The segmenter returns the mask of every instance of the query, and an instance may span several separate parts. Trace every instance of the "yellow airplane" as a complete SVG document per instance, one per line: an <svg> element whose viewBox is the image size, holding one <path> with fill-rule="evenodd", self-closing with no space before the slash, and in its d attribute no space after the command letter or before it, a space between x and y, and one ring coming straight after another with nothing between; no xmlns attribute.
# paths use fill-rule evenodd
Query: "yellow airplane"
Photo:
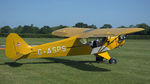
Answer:
<svg viewBox="0 0 150 84"><path fill-rule="evenodd" d="M54 31L52 34L53 35L64 37L70 37L59 41L47 43L41 45L33 46L28 45L26 42L15 33L13 33L9 34L6 40L6 48L5 53L7 57L16 61L16 60L28 58L42 58L53 57L66 56L85 55L95 55L96 57L96 61L99 62L103 61L104 58L108 60L110 64L115 64L117 63L116 59L109 56L108 51L123 45L125 42L125 36L130 33L141 31L145 30L141 28L122 28L104 29L98 29L84 28L80 28L73 27L69 28L65 28ZM96 39L97 40L89 41L93 39L96 38ZM90 37L94 37L95 38L90 38Z"/></svg>

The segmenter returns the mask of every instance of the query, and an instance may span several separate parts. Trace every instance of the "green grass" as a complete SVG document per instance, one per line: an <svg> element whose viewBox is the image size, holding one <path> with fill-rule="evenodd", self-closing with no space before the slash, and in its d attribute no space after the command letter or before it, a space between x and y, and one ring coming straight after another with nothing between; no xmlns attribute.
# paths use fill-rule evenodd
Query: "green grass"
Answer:
<svg viewBox="0 0 150 84"><path fill-rule="evenodd" d="M39 59L23 59L18 61L17 60L18 64L13 64L9 63L13 61L5 57L4 50L0 50L0 84L149 84L150 82L150 40L127 40L126 44L122 47L117 49L115 49L109 52L111 56L117 58L118 62L117 64L108 64L108 60L104 63L95 63L95 57L90 55L85 56L60 57L55 58ZM38 44L47 43L47 42L59 40L60 39L54 38L24 38L25 41L30 44ZM0 38L1 44L5 44L5 38Z"/></svg>

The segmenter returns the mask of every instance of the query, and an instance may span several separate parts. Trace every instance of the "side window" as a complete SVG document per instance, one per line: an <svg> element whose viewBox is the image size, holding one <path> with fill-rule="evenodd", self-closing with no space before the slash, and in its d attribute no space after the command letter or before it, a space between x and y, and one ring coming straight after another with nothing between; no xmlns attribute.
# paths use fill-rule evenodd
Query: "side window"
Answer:
<svg viewBox="0 0 150 84"><path fill-rule="evenodd" d="M80 42L83 44L87 44L87 42L88 44L87 39L80 39Z"/></svg>
<svg viewBox="0 0 150 84"><path fill-rule="evenodd" d="M97 38L90 43L92 43L91 46L92 48L99 47L103 45L107 39L107 37L100 37L102 38Z"/></svg>

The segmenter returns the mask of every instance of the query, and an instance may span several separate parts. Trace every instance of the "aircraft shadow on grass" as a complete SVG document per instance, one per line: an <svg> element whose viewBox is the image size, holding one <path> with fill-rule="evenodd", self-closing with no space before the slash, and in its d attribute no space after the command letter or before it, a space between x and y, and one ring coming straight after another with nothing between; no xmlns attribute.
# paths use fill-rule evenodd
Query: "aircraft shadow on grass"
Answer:
<svg viewBox="0 0 150 84"><path fill-rule="evenodd" d="M66 59L54 58L44 58L44 59L52 61L50 62L33 62L23 63L11 62L7 62L3 64L0 64L1 65L7 65L13 67L19 67L25 64L48 64L57 63L61 63L67 66L69 66L80 70L87 71L99 72L97 71L102 72L112 71L108 69L107 69L94 66L92 63L96 63L96 61L75 61Z"/></svg>

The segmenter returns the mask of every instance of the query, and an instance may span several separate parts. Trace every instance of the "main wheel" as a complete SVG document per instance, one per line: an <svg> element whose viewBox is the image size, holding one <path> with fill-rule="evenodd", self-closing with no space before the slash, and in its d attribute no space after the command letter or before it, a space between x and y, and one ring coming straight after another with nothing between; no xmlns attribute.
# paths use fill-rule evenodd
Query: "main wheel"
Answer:
<svg viewBox="0 0 150 84"><path fill-rule="evenodd" d="M110 64L116 64L117 62L118 61L114 58L111 58L109 61Z"/></svg>

